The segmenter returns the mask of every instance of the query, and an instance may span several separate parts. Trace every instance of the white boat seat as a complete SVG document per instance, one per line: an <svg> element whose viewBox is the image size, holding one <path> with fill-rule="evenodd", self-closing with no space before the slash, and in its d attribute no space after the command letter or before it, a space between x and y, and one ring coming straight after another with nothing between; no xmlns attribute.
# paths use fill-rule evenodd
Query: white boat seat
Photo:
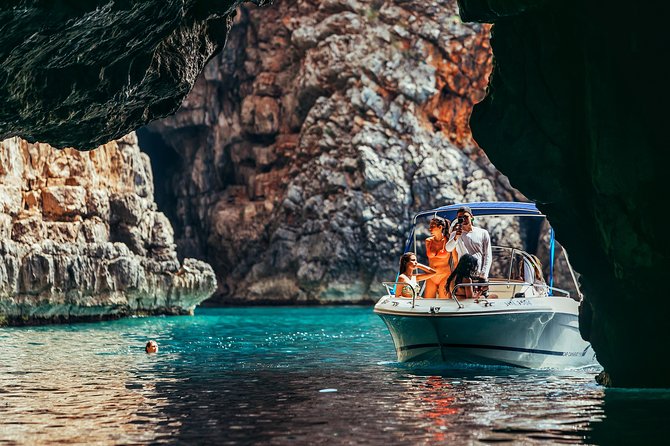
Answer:
<svg viewBox="0 0 670 446"><path fill-rule="evenodd" d="M528 297L526 294L529 289L532 289L532 285L519 280L514 280L491 278L489 280L490 285L488 287L489 295L497 295L499 299L508 299L519 296L520 297ZM504 282L500 284L496 284L495 282ZM510 285L509 283L514 283L514 285Z"/></svg>

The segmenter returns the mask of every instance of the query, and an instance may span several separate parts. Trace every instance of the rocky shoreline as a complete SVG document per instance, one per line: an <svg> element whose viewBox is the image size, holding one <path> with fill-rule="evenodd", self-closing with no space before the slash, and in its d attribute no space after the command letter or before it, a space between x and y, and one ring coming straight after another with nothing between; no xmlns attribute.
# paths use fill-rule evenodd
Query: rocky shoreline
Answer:
<svg viewBox="0 0 670 446"><path fill-rule="evenodd" d="M32 144L18 138L11 138L0 143L0 305L0 324L19 325L106 319L132 315L167 314L192 314L194 307L214 293L216 278L210 265L195 259L178 260L171 226L164 214L158 211L153 199L152 175L148 158L140 153L135 135L131 134L123 139L111 142L91 152L79 152L69 149L58 151L45 144Z"/></svg>

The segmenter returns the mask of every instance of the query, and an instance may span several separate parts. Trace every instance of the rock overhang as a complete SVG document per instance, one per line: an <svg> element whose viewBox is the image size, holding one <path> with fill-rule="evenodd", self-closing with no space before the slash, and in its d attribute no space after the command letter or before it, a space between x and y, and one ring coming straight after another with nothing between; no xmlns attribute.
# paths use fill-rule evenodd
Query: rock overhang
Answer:
<svg viewBox="0 0 670 446"><path fill-rule="evenodd" d="M64 2L47 2L35 0L3 2L0 6L0 104L0 140L13 136L20 136L30 141L46 142L55 147L72 147L82 150L89 150L122 136L155 119L169 115L177 109L209 59L223 48L237 6L242 0L146 0L138 1L116 0L75 0ZM262 0L254 0L255 4L261 5L269 2Z"/></svg>

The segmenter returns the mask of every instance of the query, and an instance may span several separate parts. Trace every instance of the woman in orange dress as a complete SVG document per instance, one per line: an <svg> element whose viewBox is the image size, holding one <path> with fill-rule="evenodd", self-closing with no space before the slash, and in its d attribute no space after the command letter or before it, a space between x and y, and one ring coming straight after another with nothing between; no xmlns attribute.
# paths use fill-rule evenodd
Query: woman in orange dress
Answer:
<svg viewBox="0 0 670 446"><path fill-rule="evenodd" d="M433 298L437 297L444 298L448 298L448 293L446 289L446 281L455 267L458 263L458 255L455 249L451 252L446 251L445 247L449 237L450 221L436 216L429 222L429 229L432 235L425 240L426 246L426 253L428 258L429 266L436 270L436 274L431 278L427 280L424 295L425 298Z"/></svg>

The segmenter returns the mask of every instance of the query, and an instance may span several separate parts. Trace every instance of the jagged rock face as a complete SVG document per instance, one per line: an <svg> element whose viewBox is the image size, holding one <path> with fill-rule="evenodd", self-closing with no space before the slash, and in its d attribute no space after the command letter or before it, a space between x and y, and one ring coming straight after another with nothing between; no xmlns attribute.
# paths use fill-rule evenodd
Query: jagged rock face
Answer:
<svg viewBox="0 0 670 446"><path fill-rule="evenodd" d="M467 122L472 105L483 97L490 65L487 26L461 24L454 2L357 1L353 0L303 1L283 2L262 11L242 9L224 52L211 61L178 112L140 132L140 144L158 164L172 151L169 163L155 165L158 186L157 199L175 224L177 244L185 255L206 258L218 272L220 301L229 303L309 301L322 302L375 300L381 291L380 281L393 280L411 216L418 210L454 202L522 198L496 170L472 140ZM504 243L504 235L514 233L497 222L490 228L495 242Z"/></svg>
<svg viewBox="0 0 670 446"><path fill-rule="evenodd" d="M153 198L152 174L148 157L139 151L135 134L130 135L89 152L79 152L72 149L56 150L45 144L32 144L16 137L0 142L0 298L0 324L14 324L97 319L134 314L189 314L198 303L210 296L217 285L212 268L207 263L186 258L181 265L176 254L172 227L164 214L157 211Z"/></svg>
<svg viewBox="0 0 670 446"><path fill-rule="evenodd" d="M0 139L16 135L32 141L47 142L56 147L75 147L88 150L122 136L155 119L173 113L190 89L209 58L223 47L238 0L209 1L203 0L85 0L58 2L31 1L3 2L0 9Z"/></svg>
<svg viewBox="0 0 670 446"><path fill-rule="evenodd" d="M665 171L668 159L665 116L668 93L664 72L655 65L669 42L660 19L667 16L668 5L655 5L652 12L641 4L619 4L535 2L516 2L503 16L479 1L462 1L463 19L494 22L492 42L495 64L486 99L475 107L471 122L474 135L494 163L528 196L538 201L570 253L572 262L581 273L585 297L580 324L583 336L591 342L608 375L611 386L667 386L670 365L665 329L669 305L663 293L663 281L669 265L670 240L665 220L655 216L662 211L668 186Z"/></svg>

